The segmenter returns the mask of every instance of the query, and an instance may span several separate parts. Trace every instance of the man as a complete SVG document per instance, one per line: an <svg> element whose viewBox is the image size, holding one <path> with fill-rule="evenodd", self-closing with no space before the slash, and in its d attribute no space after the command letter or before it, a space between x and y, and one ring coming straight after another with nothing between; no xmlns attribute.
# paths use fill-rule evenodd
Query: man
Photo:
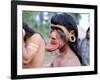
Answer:
<svg viewBox="0 0 100 80"><path fill-rule="evenodd" d="M78 45L77 41L78 37L78 31L77 26L74 19L70 14L65 13L61 13L59 14L55 14L51 19L51 26L50 24L51 30L51 39L50 44L48 44L46 48L47 50L47 51L51 52L57 50L59 51L58 54L53 61L51 65L53 67L58 67L73 66L80 66L81 64L81 58L78 52Z"/></svg>
<svg viewBox="0 0 100 80"><path fill-rule="evenodd" d="M85 67L86 66L90 64L90 57L89 59L90 55L90 28L88 28L86 32L86 37L81 41L80 45L80 49L82 57L82 63Z"/></svg>
<svg viewBox="0 0 100 80"><path fill-rule="evenodd" d="M23 68L33 68L42 67L43 63L43 61L45 53L45 42L43 38L42 39L41 35L33 31L28 25L28 23L27 25L24 21L23 23Z"/></svg>

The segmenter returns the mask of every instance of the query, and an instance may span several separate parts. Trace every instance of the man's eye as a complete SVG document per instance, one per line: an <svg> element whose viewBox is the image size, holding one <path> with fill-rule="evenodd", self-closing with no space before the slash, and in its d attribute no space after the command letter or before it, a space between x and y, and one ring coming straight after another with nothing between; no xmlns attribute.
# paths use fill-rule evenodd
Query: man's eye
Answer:
<svg viewBox="0 0 100 80"><path fill-rule="evenodd" d="M58 29L57 31L59 32L63 32L62 31Z"/></svg>
<svg viewBox="0 0 100 80"><path fill-rule="evenodd" d="M60 32L64 32L62 30L58 29L57 28L57 32L62 33Z"/></svg>
<svg viewBox="0 0 100 80"><path fill-rule="evenodd" d="M52 27L51 30L51 32L56 31L59 33L60 33L64 32L62 30L58 28Z"/></svg>

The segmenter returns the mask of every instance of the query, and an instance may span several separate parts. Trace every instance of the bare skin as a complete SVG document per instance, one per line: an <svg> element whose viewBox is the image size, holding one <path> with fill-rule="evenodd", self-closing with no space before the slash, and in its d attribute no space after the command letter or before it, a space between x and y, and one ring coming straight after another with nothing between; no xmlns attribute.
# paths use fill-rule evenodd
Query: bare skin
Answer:
<svg viewBox="0 0 100 80"><path fill-rule="evenodd" d="M45 43L43 39L39 34L36 33L28 39L27 40L25 44L23 40L23 68L35 68L42 67L43 63L43 59L45 54Z"/></svg>
<svg viewBox="0 0 100 80"><path fill-rule="evenodd" d="M77 57L72 50L71 50L68 46L64 52L63 51L59 51L58 57L57 55L52 63L53 68L54 67L58 67L71 66L80 66L80 63Z"/></svg>
<svg viewBox="0 0 100 80"><path fill-rule="evenodd" d="M47 51L51 52L55 50L59 50L59 53L58 54L53 61L51 66L54 67L58 67L73 66L80 66L81 65L79 60L77 56L75 54L71 49L68 44L63 42L59 35L59 33L58 35L56 31L53 31L51 34L51 40L50 44L48 44L46 48L47 50ZM68 41L69 33L63 26L58 25L55 27L58 27L62 29L66 34L66 38Z"/></svg>

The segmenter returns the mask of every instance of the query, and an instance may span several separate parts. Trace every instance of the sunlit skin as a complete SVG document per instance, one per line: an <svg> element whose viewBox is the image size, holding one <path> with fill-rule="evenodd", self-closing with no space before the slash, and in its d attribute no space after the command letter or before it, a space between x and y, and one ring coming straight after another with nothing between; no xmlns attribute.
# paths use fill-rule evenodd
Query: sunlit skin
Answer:
<svg viewBox="0 0 100 80"><path fill-rule="evenodd" d="M45 53L45 44L44 39L40 36L41 35L36 33L33 35L28 39L27 40L25 43L23 39L23 68L33 68L42 67L43 65L43 61ZM23 36L25 34L23 29Z"/></svg>
<svg viewBox="0 0 100 80"><path fill-rule="evenodd" d="M69 42L66 43L62 40L57 32L58 31L53 30L55 31L51 32L50 37L51 35L50 43L46 46L46 50L50 52L57 50L59 51L58 54L53 61L52 64L53 67L57 67L72 66L80 66L81 65L80 62L78 58L69 46L68 43ZM55 27L61 28L64 32L65 34L66 32L66 40L68 40L69 36L69 33L67 29L66 31L66 28L60 25L55 25Z"/></svg>

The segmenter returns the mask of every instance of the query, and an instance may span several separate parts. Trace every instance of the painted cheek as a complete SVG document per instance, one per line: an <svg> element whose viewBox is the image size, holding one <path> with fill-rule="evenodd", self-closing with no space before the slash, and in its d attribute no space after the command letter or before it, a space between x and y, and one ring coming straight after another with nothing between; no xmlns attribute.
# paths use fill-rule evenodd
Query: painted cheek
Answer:
<svg viewBox="0 0 100 80"><path fill-rule="evenodd" d="M59 42L57 38L56 34L53 34L52 32L51 36L51 40L49 44L47 44L46 49L46 50L50 52L55 50L58 49L59 45Z"/></svg>

